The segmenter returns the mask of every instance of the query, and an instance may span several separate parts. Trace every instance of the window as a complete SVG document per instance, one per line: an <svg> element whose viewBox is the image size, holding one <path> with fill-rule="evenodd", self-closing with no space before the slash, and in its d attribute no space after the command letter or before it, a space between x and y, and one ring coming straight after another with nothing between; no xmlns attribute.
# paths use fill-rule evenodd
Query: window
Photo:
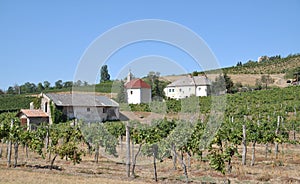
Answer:
<svg viewBox="0 0 300 184"><path fill-rule="evenodd" d="M174 90L176 89L172 89L172 92L176 91Z"/></svg>
<svg viewBox="0 0 300 184"><path fill-rule="evenodd" d="M88 106L87 111L88 112L90 112L90 108Z"/></svg>
<svg viewBox="0 0 300 184"><path fill-rule="evenodd" d="M200 91L201 89L199 86L198 90Z"/></svg>
<svg viewBox="0 0 300 184"><path fill-rule="evenodd" d="M47 109L48 104L47 101L44 105L44 112L48 113L47 112L48 108Z"/></svg>
<svg viewBox="0 0 300 184"><path fill-rule="evenodd" d="M131 96L133 93L133 91L130 91Z"/></svg>
<svg viewBox="0 0 300 184"><path fill-rule="evenodd" d="M182 90L180 87L179 91L181 92Z"/></svg>
<svg viewBox="0 0 300 184"><path fill-rule="evenodd" d="M169 92L172 92L172 89L169 89Z"/></svg>

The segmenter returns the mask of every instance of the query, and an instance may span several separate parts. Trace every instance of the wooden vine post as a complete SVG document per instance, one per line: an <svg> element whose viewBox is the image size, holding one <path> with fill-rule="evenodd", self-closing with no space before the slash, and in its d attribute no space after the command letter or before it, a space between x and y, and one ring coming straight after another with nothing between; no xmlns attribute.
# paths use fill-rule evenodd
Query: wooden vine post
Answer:
<svg viewBox="0 0 300 184"><path fill-rule="evenodd" d="M126 124L125 130L126 128L126 167L127 177L130 177L130 166L131 158L130 143L130 129L128 121Z"/></svg>
<svg viewBox="0 0 300 184"><path fill-rule="evenodd" d="M8 143L7 159L7 167L10 167L11 165L11 157L12 153L11 155L12 149L12 141L10 137ZM11 131L13 127L13 123L14 123L12 119L11 122L10 129Z"/></svg>
<svg viewBox="0 0 300 184"><path fill-rule="evenodd" d="M243 130L243 136L242 143L243 147L242 160L242 165L246 165L246 156L247 152L246 137L246 125L244 125L242 126Z"/></svg>
<svg viewBox="0 0 300 184"><path fill-rule="evenodd" d="M279 148L278 143L279 142L275 141L275 157L277 160L278 156ZM280 116L278 116L277 121L277 126L275 131L275 135L277 136L279 132L280 120Z"/></svg>

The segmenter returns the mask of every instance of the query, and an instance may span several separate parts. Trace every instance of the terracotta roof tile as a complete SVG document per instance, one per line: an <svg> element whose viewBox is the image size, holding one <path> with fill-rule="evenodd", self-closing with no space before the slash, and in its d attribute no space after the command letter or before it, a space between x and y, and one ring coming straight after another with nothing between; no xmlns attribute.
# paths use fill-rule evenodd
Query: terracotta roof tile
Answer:
<svg viewBox="0 0 300 184"><path fill-rule="evenodd" d="M133 89L146 88L151 89L151 86L145 82L141 79L134 79L129 82L125 84L125 88L129 89Z"/></svg>
<svg viewBox="0 0 300 184"><path fill-rule="evenodd" d="M21 111L17 114L19 115L21 113L25 114L27 117L49 117L46 113L41 110L38 110L34 109L36 110L25 109L21 109Z"/></svg>

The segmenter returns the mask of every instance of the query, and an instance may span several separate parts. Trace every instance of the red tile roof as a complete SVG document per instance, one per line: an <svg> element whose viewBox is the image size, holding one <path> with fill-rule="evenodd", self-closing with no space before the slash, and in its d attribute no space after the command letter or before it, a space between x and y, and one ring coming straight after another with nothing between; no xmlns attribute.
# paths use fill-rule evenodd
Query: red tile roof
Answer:
<svg viewBox="0 0 300 184"><path fill-rule="evenodd" d="M29 117L49 117L45 112L41 110L38 110L34 109L36 110L25 109L21 109L21 111L16 115L19 116L21 112L22 113L26 116Z"/></svg>
<svg viewBox="0 0 300 184"><path fill-rule="evenodd" d="M125 88L129 89L133 89L146 88L151 89L151 86L145 82L141 79L134 79L129 82L125 84Z"/></svg>

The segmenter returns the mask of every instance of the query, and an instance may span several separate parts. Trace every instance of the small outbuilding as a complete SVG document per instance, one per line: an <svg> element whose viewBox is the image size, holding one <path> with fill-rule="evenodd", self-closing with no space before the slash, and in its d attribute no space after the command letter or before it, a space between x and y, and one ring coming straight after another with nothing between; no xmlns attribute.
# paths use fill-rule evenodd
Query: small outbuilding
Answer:
<svg viewBox="0 0 300 184"><path fill-rule="evenodd" d="M16 116L20 118L21 126L27 127L28 130L34 129L42 123L48 123L49 121L49 115L43 111L39 109L21 109L19 113Z"/></svg>
<svg viewBox="0 0 300 184"><path fill-rule="evenodd" d="M125 84L125 86L127 94L127 100L128 104L136 104L147 103L151 102L151 86L145 82L141 79L133 79L129 81Z"/></svg>

